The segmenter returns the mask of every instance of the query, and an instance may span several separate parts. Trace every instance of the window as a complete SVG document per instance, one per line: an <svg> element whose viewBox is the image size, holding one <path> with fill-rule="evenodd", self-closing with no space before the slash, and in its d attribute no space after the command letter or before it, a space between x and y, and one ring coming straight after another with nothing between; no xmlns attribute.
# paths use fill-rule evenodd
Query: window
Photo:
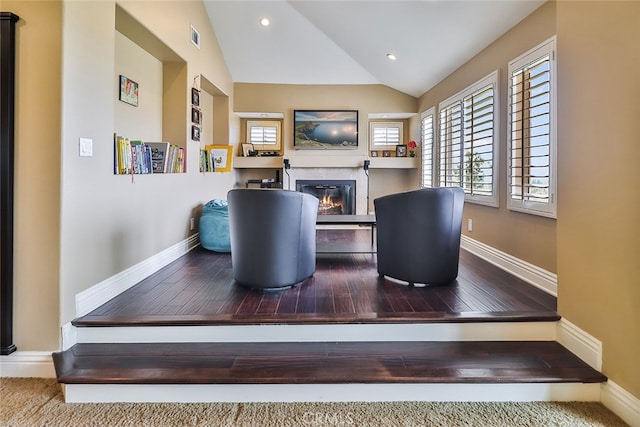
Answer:
<svg viewBox="0 0 640 427"><path fill-rule="evenodd" d="M467 201L498 207L497 187L497 135L498 123L496 114L497 108L497 96L498 70L491 74L458 94L441 103L439 108L440 116L439 128L440 134L438 160L438 185L442 187L449 186L459 186L464 189Z"/></svg>
<svg viewBox="0 0 640 427"><path fill-rule="evenodd" d="M421 155L422 172L421 187L426 188L434 187L434 132L435 134L434 125L435 108L433 107L421 114Z"/></svg>
<svg viewBox="0 0 640 427"><path fill-rule="evenodd" d="M280 121L271 121L267 120L261 121L255 121L247 120L247 142L253 144L255 150L272 151L276 151L280 150L281 144L281 125Z"/></svg>
<svg viewBox="0 0 640 427"><path fill-rule="evenodd" d="M508 209L556 218L556 147L555 124L555 37L544 43L509 63L508 70L510 78L509 91L508 174Z"/></svg>
<svg viewBox="0 0 640 427"><path fill-rule="evenodd" d="M403 122L370 122L370 144L371 150L382 149L388 146L394 146L402 143L403 139Z"/></svg>

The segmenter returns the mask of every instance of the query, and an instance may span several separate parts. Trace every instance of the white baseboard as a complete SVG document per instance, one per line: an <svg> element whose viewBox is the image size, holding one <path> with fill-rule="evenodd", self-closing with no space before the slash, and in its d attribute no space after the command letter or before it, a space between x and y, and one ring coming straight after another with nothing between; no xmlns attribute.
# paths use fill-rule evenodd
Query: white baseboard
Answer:
<svg viewBox="0 0 640 427"><path fill-rule="evenodd" d="M601 402L609 409L616 414L632 427L640 427L640 400L615 383L610 380L602 385L601 398Z"/></svg>
<svg viewBox="0 0 640 427"><path fill-rule="evenodd" d="M17 351L9 355L0 356L0 377L28 377L51 378L55 378L55 371L52 359L52 351L47 352L43 351Z"/></svg>
<svg viewBox="0 0 640 427"><path fill-rule="evenodd" d="M553 273L503 252L481 242L475 240L465 235L461 235L461 247L475 255L505 270L519 278L552 295L557 297L557 275Z"/></svg>
<svg viewBox="0 0 640 427"><path fill-rule="evenodd" d="M602 369L602 343L597 339L564 318L562 318L557 324L556 337L556 341L561 344L593 368L599 371Z"/></svg>
<svg viewBox="0 0 640 427"><path fill-rule="evenodd" d="M184 240L162 251L119 273L104 280L77 294L75 298L76 304L76 316L79 317L85 315L116 296L125 291L139 282L193 249L199 244L199 237L197 233Z"/></svg>

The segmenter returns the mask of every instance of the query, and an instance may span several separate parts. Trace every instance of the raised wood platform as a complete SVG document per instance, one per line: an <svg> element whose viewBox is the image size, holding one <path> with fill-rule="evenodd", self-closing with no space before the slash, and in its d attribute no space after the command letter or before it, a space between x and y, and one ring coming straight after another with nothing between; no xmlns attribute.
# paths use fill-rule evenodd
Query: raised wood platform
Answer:
<svg viewBox="0 0 640 427"><path fill-rule="evenodd" d="M459 276L456 282L448 286L411 288L377 275L375 254L335 254L318 255L316 274L300 286L281 291L256 291L239 286L233 282L230 255L211 252L201 248L197 248L87 315L72 321L75 326L208 325L271 324L401 323L450 322L558 321L554 297L462 249ZM355 233L365 243L369 239L368 230L326 230L319 235L319 241L341 243L353 240Z"/></svg>
<svg viewBox="0 0 640 427"><path fill-rule="evenodd" d="M263 292L244 288L233 283L230 254L219 254L197 248L87 315L72 321L78 344L53 356L59 381L66 384L67 401L79 402L131 401L315 401L390 400L595 400L599 394L598 383L607 379L555 341L556 298L463 250L458 280L449 286L412 288L376 274L376 254L318 254L316 275L298 287L280 291ZM357 240L369 242L369 229L355 230L318 230L319 241L339 243Z"/></svg>

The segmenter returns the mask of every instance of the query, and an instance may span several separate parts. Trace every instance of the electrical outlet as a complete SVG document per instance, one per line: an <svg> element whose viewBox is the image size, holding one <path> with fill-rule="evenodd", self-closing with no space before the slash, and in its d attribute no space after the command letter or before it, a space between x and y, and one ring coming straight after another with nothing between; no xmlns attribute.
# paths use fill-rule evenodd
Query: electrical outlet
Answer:
<svg viewBox="0 0 640 427"><path fill-rule="evenodd" d="M470 232L474 231L473 230L473 221L470 217L467 222L467 230Z"/></svg>
<svg viewBox="0 0 640 427"><path fill-rule="evenodd" d="M195 220L196 219L192 218L190 220L190 230L194 230L195 228Z"/></svg>

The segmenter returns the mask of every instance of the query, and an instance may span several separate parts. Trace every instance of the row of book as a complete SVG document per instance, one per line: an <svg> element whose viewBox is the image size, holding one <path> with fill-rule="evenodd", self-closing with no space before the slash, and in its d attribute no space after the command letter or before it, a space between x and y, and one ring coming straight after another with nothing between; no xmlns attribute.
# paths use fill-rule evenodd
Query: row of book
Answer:
<svg viewBox="0 0 640 427"><path fill-rule="evenodd" d="M185 171L185 162L184 149L168 142L144 142L140 140L134 140L114 134L114 173L119 175L128 174L174 173L180 173Z"/></svg>

